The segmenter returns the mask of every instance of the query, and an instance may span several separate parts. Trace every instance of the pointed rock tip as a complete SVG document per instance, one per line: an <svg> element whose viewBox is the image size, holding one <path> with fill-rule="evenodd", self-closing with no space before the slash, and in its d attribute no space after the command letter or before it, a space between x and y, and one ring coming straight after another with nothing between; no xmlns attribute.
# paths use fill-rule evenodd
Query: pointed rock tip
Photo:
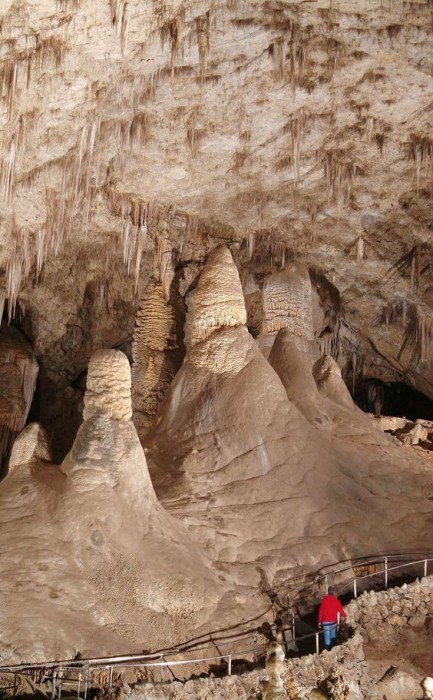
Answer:
<svg viewBox="0 0 433 700"><path fill-rule="evenodd" d="M83 415L84 420L91 418L94 414L101 411L106 413L116 420L130 420L132 415L131 394L131 373L128 359L121 351L109 349L95 351L91 357L89 363Z"/></svg>
<svg viewBox="0 0 433 700"><path fill-rule="evenodd" d="M194 296L191 325L191 346L207 338L216 330L222 327L231 327L242 326L246 324L246 311L242 287L236 265L228 248L224 245L219 245L211 251L200 276Z"/></svg>
<svg viewBox="0 0 433 700"><path fill-rule="evenodd" d="M329 355L325 354L317 360L313 367L313 376L317 384L319 385L324 382L328 378L330 374L335 374L342 380L341 370L339 366L335 360Z"/></svg>

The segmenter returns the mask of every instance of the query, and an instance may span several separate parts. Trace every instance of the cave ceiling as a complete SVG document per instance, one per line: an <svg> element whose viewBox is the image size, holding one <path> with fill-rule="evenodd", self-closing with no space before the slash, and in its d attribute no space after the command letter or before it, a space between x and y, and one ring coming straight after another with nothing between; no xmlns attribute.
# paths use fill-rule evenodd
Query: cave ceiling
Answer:
<svg viewBox="0 0 433 700"><path fill-rule="evenodd" d="M259 281L294 257L308 265L316 282L323 311L332 296L332 315L316 323L325 350L350 340L353 356L362 349L368 368L378 376L406 381L433 397L433 376L430 365L433 285L431 267L433 120L433 4L428 0L312 0L259 2L252 0L0 0L0 153L2 161L0 188L0 282L11 316L15 307L29 311L32 341L42 362L74 377L84 369L92 348L119 345L131 337L138 300L150 278L170 280L171 268L194 270L186 276L190 283L211 247L222 241L229 245L245 281ZM324 332L331 318L330 337Z"/></svg>

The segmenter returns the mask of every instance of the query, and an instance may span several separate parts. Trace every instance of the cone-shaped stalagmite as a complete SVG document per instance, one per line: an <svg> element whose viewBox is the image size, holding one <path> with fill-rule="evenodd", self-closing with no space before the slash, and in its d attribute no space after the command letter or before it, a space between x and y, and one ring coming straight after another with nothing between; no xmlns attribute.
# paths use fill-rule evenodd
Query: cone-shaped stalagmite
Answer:
<svg viewBox="0 0 433 700"><path fill-rule="evenodd" d="M428 521L433 514L433 506L427 496L433 491L430 474L421 460L407 456L371 427L376 437L365 440L366 427L357 428L356 413L320 395L311 372L311 333L302 317L302 304L308 296L308 287L300 300L286 301L279 290L277 308L292 309L278 336L272 358L277 374L261 353L244 325L232 319L243 319L239 286L232 286L231 296L223 289L217 269L222 253L220 249L209 256L195 293L191 326L200 329L165 397L147 441L152 478L158 495L173 514L181 517L212 558L240 584L253 586L247 603L250 611L257 601L258 569L264 569L271 582L295 565L308 569L314 565L390 547L398 531L401 542L413 547L430 540ZM237 279L228 251L224 251L226 278ZM344 440L336 439L332 432L345 413ZM301 269L291 269L289 277L306 279ZM209 304L214 298L215 314Z"/></svg>
<svg viewBox="0 0 433 700"><path fill-rule="evenodd" d="M10 646L9 658L43 659L66 658L78 649L83 654L140 650L144 642L150 648L178 641L208 618L219 598L219 589L205 559L180 523L167 514L158 502L151 483L144 454L131 419L130 370L126 356L115 350L102 350L93 354L89 366L84 418L71 451L59 468L49 463L46 441L38 426L29 426L18 438L12 454L12 468L0 486L0 512L3 550L0 560L0 588L3 601L0 640ZM18 609L20 613L20 626L15 625Z"/></svg>

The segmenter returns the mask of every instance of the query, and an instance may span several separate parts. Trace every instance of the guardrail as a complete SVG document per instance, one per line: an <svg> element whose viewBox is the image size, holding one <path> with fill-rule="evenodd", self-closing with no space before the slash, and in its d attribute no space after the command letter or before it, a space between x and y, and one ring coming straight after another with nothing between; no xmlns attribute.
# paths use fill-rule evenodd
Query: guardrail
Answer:
<svg viewBox="0 0 433 700"><path fill-rule="evenodd" d="M137 654L72 661L58 661L29 664L19 664L0 667L0 672L30 677L36 682L51 681L51 700L61 697L62 685L72 683L76 689L77 697L83 692L83 699L87 700L89 688L97 682L101 684L101 674L105 674L104 685L111 687L117 680L117 674L128 669L141 670L156 668L165 668L172 672L170 667L222 661L227 662L227 674L231 676L233 659L252 655L254 659L265 650L266 645L257 643L257 628L243 632L224 638L214 637L217 633L233 630L236 626L200 636L176 647L151 654ZM304 591L322 584L327 589L330 578L361 567L369 567L383 564L383 568L363 575L354 577L344 581L344 586L353 590L354 599L358 596L358 582L377 577L383 576L384 588L388 587L390 574L404 568L422 566L423 575L428 576L428 565L433 562L433 557L419 557L419 553L413 554L393 554L371 558L362 558L355 560L349 565L318 574L313 574L314 579L311 585L302 589ZM191 659L168 659L164 657L191 653L207 649L196 645L203 644L213 644L216 648L234 645L236 636L238 641L253 639L253 645L241 650L213 656L195 657ZM284 630L291 632L291 637L286 643L296 644L314 637L316 654L320 653L320 639L323 629L296 637L296 618L292 610L291 625ZM304 576L293 578L286 582L287 588L297 580L306 580ZM249 621L258 620L269 612L271 605L265 612ZM390 564L406 557L406 561L390 566ZM407 559L418 555L417 559Z"/></svg>

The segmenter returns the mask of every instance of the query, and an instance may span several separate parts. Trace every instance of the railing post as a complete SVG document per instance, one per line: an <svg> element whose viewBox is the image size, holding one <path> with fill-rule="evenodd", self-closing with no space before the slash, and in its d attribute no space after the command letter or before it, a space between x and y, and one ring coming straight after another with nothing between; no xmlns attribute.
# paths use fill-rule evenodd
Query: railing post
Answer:
<svg viewBox="0 0 433 700"><path fill-rule="evenodd" d="M315 636L316 644L316 654L319 654L320 652L319 637L319 633L317 632Z"/></svg>
<svg viewBox="0 0 433 700"><path fill-rule="evenodd" d="M325 578L325 589L327 593L328 587L328 576L326 573Z"/></svg>
<svg viewBox="0 0 433 700"><path fill-rule="evenodd" d="M296 638L295 619L295 614L293 610L292 613L292 639L294 642Z"/></svg>
<svg viewBox="0 0 433 700"><path fill-rule="evenodd" d="M113 672L113 668L114 667L110 666L109 677L109 688L113 687L112 686Z"/></svg>
<svg viewBox="0 0 433 700"><path fill-rule="evenodd" d="M51 700L55 700L56 690L56 670L53 670L52 677L51 699Z"/></svg>
<svg viewBox="0 0 433 700"><path fill-rule="evenodd" d="M353 588L354 598L357 598L357 579L355 578L353 582Z"/></svg>
<svg viewBox="0 0 433 700"><path fill-rule="evenodd" d="M232 672L232 657L230 654L228 657L228 675L230 676Z"/></svg>
<svg viewBox="0 0 433 700"><path fill-rule="evenodd" d="M424 562L424 577L428 576L427 575L427 559L425 559Z"/></svg>
<svg viewBox="0 0 433 700"><path fill-rule="evenodd" d="M385 588L387 588L388 584L388 557L385 557L384 560L384 570L385 584Z"/></svg>
<svg viewBox="0 0 433 700"><path fill-rule="evenodd" d="M80 697L81 685L81 672L79 672L78 677L77 697L79 698Z"/></svg>

